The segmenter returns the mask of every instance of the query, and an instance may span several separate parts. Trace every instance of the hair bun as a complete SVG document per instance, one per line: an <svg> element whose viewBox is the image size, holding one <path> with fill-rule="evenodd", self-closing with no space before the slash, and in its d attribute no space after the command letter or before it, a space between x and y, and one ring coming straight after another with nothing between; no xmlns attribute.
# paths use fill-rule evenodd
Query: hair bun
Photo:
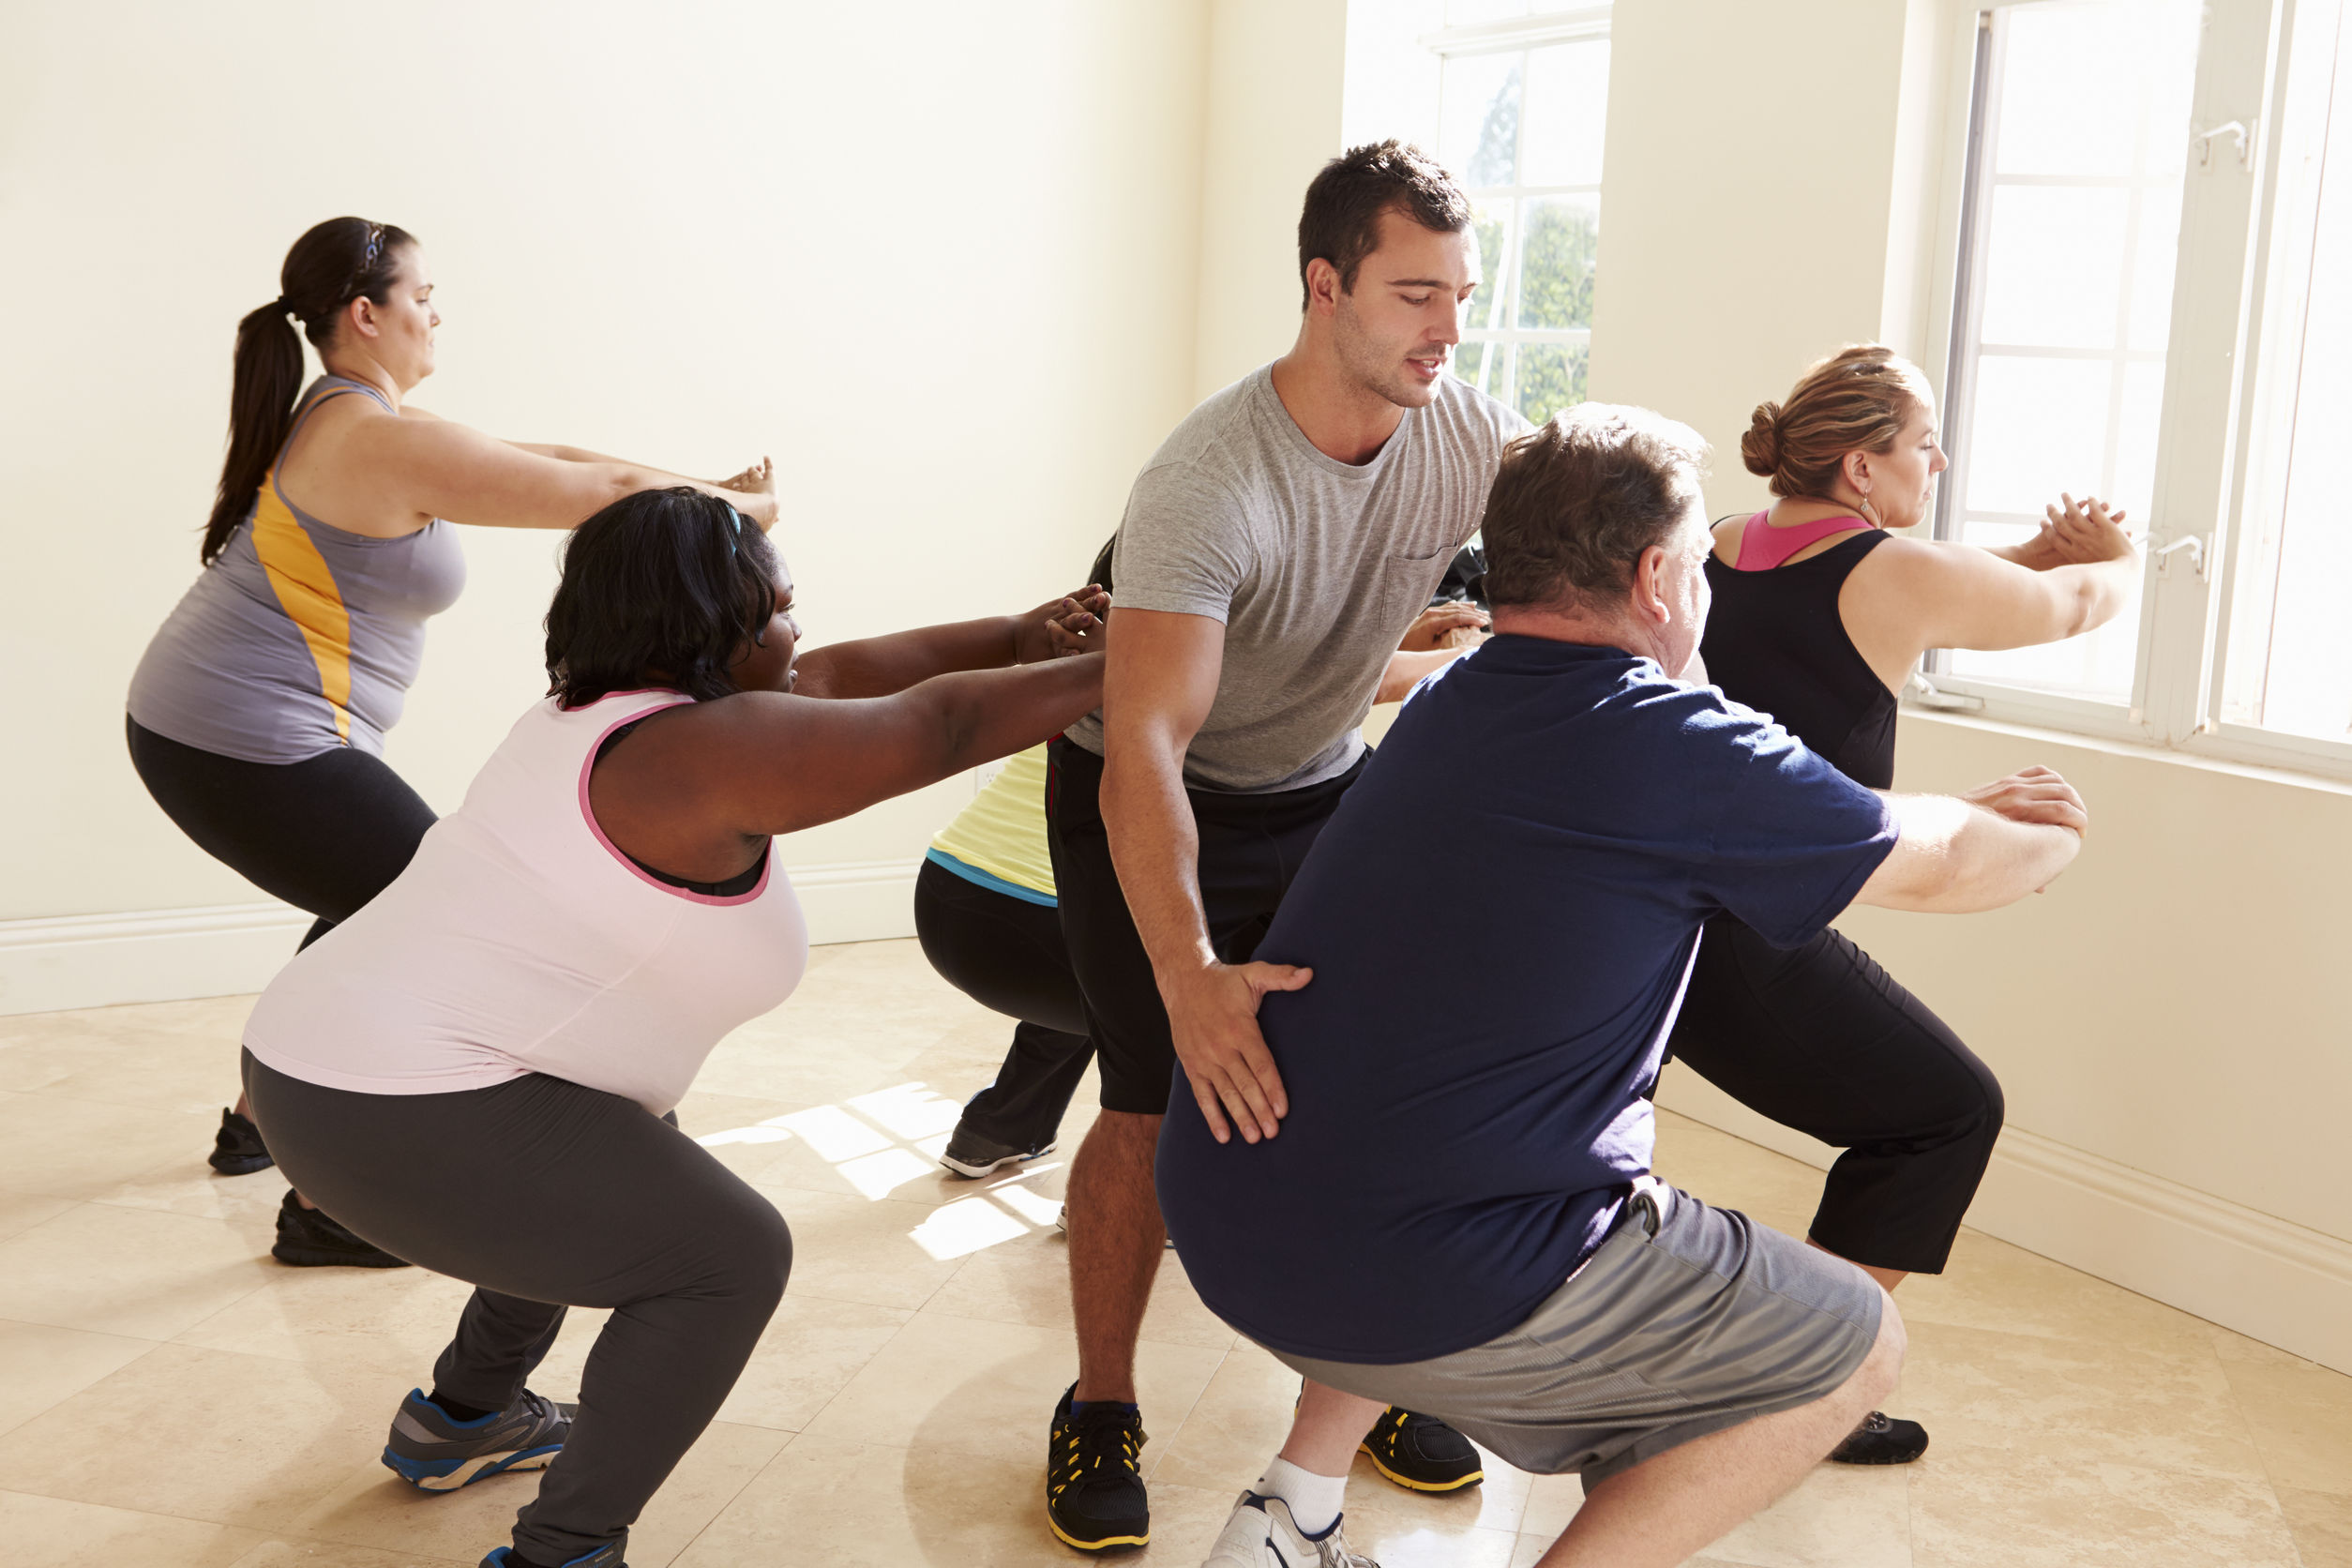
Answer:
<svg viewBox="0 0 2352 1568"><path fill-rule="evenodd" d="M1782 460L1781 419L1782 404L1769 400L1757 405L1752 413L1750 429L1741 437L1740 449L1743 464L1751 474L1768 477L1778 473Z"/></svg>

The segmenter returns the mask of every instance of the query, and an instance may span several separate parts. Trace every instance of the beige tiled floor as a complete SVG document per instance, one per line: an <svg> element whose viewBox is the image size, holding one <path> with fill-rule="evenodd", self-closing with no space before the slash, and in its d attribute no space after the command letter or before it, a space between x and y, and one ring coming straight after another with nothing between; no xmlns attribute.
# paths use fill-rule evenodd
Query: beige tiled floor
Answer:
<svg viewBox="0 0 2352 1568"><path fill-rule="evenodd" d="M0 1560L12 1568L391 1568L476 1563L534 1485L517 1476L435 1500L398 1485L375 1461L393 1403L430 1368L465 1289L417 1271L285 1270L265 1259L279 1177L213 1178L200 1161L231 1080L246 998L0 1019ZM1037 1521L1043 1423L1074 1367L1062 1248L1051 1225L1065 1170L1056 1155L1018 1179L975 1184L945 1179L931 1161L964 1095L992 1071L1008 1028L936 982L910 942L821 948L799 996L723 1044L682 1113L686 1126L779 1205L797 1237L792 1291L731 1401L638 1526L629 1556L638 1568L777 1564L1072 1564ZM1947 1275L1904 1288L1913 1356L1894 1409L1929 1425L1936 1446L1909 1469L1818 1470L1795 1495L1715 1545L1701 1561L1780 1568L2229 1564L2352 1568L2352 1380L1972 1232ZM1142 1370L1157 1561L1196 1564L1237 1491L1278 1443L1295 1380L1203 1310L1171 1258L1147 1320ZM1360 1463L1349 1491L1350 1536L1389 1567L1524 1568L1575 1511L1576 1482L1493 1469L1483 1489L1438 1500L1395 1491ZM1668 1115L1660 1163L1671 1180L1786 1229L1802 1229L1819 1178L1793 1162ZM568 1396L599 1314L576 1313L536 1383Z"/></svg>

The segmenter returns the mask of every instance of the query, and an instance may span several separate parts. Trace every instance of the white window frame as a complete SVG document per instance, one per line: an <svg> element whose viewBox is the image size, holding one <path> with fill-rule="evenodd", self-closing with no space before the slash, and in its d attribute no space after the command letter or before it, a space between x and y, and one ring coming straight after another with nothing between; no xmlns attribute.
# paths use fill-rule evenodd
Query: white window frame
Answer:
<svg viewBox="0 0 2352 1568"><path fill-rule="evenodd" d="M2155 477L2144 561L2143 612L2133 694L2122 705L1951 672L1948 654L1930 654L1922 691L1906 692L1906 707L1976 712L1983 717L2127 741L2191 755L2352 779L2352 744L2221 720L2228 616L2241 567L2242 520L2283 502L2293 363L2305 297L2293 247L2273 244L2284 199L2278 158L2287 112L2286 66L2297 32L2332 36L2344 0L2208 0L2191 112L2190 136ZM1966 419L1972 389L1953 383L1975 322L1955 317L1964 281L1983 275L1984 234L1969 147L1987 134L1980 62L1990 58L1988 31L1994 11L2054 0L1971 0L1956 7L1946 213L1960 213L1960 230L1937 268L1935 378L1944 386L1947 421ZM2201 165L2194 137L2234 121L2248 128L2242 143L2216 136ZM1943 537L1958 520L1939 496L1936 531ZM1968 290L1968 306L1981 306L1982 289Z"/></svg>
<svg viewBox="0 0 2352 1568"><path fill-rule="evenodd" d="M1610 37L1611 3L1599 3L1541 10L1530 15L1443 29L1419 40L1443 63L1474 55L1524 52L1560 43L1605 40ZM1568 195L1601 200L1602 185L1594 184L1462 188L1471 203L1507 203L1512 215L1502 258L1481 258L1487 270L1481 291L1500 304L1510 300L1514 271L1524 240L1516 220L1523 200ZM1590 371L1591 328L1523 328L1513 326L1461 328L1461 343L1485 345L1475 386L1491 392L1499 352L1511 355L1513 403L1516 407L1515 361L1521 345L1560 345L1584 348ZM1526 136L1530 119L1525 98L1528 83L1522 79L1514 173L1526 170ZM1437 123L1443 124L1442 88Z"/></svg>

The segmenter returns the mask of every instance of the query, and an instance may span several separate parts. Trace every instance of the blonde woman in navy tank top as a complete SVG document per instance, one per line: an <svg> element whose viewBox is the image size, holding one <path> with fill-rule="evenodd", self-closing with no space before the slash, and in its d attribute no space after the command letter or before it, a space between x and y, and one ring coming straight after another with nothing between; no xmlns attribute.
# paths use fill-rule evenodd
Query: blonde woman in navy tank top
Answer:
<svg viewBox="0 0 2352 1568"><path fill-rule="evenodd" d="M1935 476L1948 465L1937 441L1934 395L1922 371L1879 345L1852 346L1809 369L1785 402L1760 404L1741 445L1742 460L1777 499L1764 511L1718 522L1707 573L1713 597L1700 650L1706 675L1730 699L1772 716L1814 750L1865 787L1892 788L1896 696L1927 648L2008 649L2058 641L2102 626L2125 604L2140 565L2120 512L2062 495L2033 539L2000 550L1892 535L1928 518ZM1710 921L1671 1043L1671 1055L1758 1112L1840 1148L1808 1235L1813 1244L1862 1266L1891 1291L1908 1273L1941 1273L2003 1123L2002 1093L1992 1073L1943 1022L1834 929L1797 949L1778 950L1733 917ZM1927 1446L1922 1426L1875 1412L1831 1457L1847 1463L1908 1463ZM2057 791L2046 769L2029 769L1969 797L1987 807Z"/></svg>
<svg viewBox="0 0 2352 1568"><path fill-rule="evenodd" d="M404 400L435 367L433 283L421 246L402 229L346 216L313 226L287 252L278 298L246 315L237 327L228 455L201 550L204 570L149 644L128 691L128 734L133 764L159 807L201 847L266 892L315 915L305 947L366 903L406 866L435 813L382 760L383 743L420 667L426 621L455 602L465 577L454 523L567 530L617 498L681 484L724 498L764 530L776 513L771 471L765 460L720 486L571 448L508 444L428 414ZM275 1255L289 1264L400 1265L290 1194L280 1213ZM247 1174L273 1163L240 1102L225 1113L210 1162L223 1174ZM316 349L325 373L303 390L303 337Z"/></svg>

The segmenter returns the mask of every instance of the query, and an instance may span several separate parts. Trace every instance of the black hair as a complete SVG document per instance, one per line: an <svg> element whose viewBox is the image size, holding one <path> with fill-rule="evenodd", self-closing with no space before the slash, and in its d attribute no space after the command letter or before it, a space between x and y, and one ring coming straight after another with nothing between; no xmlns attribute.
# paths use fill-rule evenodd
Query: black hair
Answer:
<svg viewBox="0 0 2352 1568"><path fill-rule="evenodd" d="M1297 233L1303 310L1312 298L1306 277L1310 264L1319 258L1329 262L1338 273L1341 292L1351 294L1362 262L1378 248L1380 216L1394 209L1436 234L1460 233L1471 226L1471 204L1441 166L1416 146L1393 140L1354 147L1327 162L1307 188Z"/></svg>
<svg viewBox="0 0 2352 1568"><path fill-rule="evenodd" d="M344 308L362 295L380 306L387 304L401 250L415 244L415 236L396 226L343 216L316 224L293 244L280 269L280 297L247 314L238 324L234 352L231 419L222 474L199 555L206 565L219 554L252 503L291 427L303 375L303 349L288 315L302 322L304 337L324 350Z"/></svg>
<svg viewBox="0 0 2352 1568"><path fill-rule="evenodd" d="M775 607L776 553L767 536L723 501L684 486L638 492L603 508L574 530L564 550L561 578L546 619L546 662L552 694L567 708L579 708L611 693L658 684L704 701L738 691L730 670L746 643L761 644Z"/></svg>

